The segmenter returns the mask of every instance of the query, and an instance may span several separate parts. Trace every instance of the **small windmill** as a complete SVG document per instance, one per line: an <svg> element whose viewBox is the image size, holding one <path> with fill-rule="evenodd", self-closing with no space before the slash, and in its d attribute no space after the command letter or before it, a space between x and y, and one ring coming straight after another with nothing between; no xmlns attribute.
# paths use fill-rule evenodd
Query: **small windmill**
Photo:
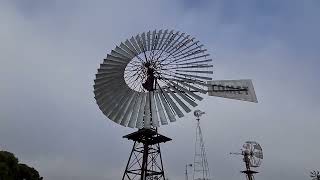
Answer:
<svg viewBox="0 0 320 180"><path fill-rule="evenodd" d="M314 170L310 172L310 176L312 179L313 180L320 180L320 172L315 170Z"/></svg>
<svg viewBox="0 0 320 180"><path fill-rule="evenodd" d="M243 157L243 161L245 162L246 170L240 172L246 174L247 180L254 180L254 174L259 173L256 171L254 171L250 168L256 168L260 166L263 158L262 148L261 147L257 142L253 141L246 141L244 145L243 144L243 148L240 153L229 153L231 154L242 155Z"/></svg>
<svg viewBox="0 0 320 180"><path fill-rule="evenodd" d="M200 125L200 117L206 113L199 110L195 110L194 112L194 116L195 116L197 121L196 130L195 152L194 159L194 163L193 180L209 180L210 178L210 173L207 159L206 155L204 139L202 133L202 131Z"/></svg>

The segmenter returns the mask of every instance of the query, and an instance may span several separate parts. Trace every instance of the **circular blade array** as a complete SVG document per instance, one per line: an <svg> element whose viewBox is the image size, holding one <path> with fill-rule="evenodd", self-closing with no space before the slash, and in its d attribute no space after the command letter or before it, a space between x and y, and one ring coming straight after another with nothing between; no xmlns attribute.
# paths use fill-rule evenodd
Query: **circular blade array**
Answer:
<svg viewBox="0 0 320 180"><path fill-rule="evenodd" d="M253 167L259 167L261 165L261 161L263 158L262 148L261 147L257 142L253 141L248 141L243 145L244 149L244 153L248 154L249 156L250 162L250 166Z"/></svg>
<svg viewBox="0 0 320 180"><path fill-rule="evenodd" d="M101 65L96 76L94 87L95 98L102 112L111 120L123 126L142 128L156 127L176 121L176 115L180 118L186 113L190 112L192 107L198 106L196 102L204 99L198 94L207 94L207 80L212 80L211 75L213 74L212 67L212 59L210 59L206 49L194 38L187 34L171 30L155 30L142 33L128 39L123 42L108 54Z"/></svg>

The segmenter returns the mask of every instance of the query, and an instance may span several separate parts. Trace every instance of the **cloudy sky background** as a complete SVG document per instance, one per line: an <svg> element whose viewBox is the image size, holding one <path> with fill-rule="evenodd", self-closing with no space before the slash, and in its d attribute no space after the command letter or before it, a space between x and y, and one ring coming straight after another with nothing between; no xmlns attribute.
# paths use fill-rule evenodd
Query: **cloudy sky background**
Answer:
<svg viewBox="0 0 320 180"><path fill-rule="evenodd" d="M320 53L320 0L282 0L256 1L252 0L202 1L138 1L33 0L0 0L0 149L14 152L21 161L35 167L45 179L54 180L86 179L104 180L121 179L132 143L120 137L134 130L125 128L110 121L101 113L95 102L92 86L96 70L108 52L122 41L138 33L155 29L174 29L183 31L195 37L205 45L214 59L214 79L229 79L250 78L254 80L254 84L259 103L257 104L212 97L206 98L198 108L207 113L201 120L211 174L215 180L222 179L245 179L239 172L244 168L241 157L231 156L229 152L238 151L246 140L256 140L262 145L265 157L256 179L267 180L295 180L308 179L309 170L320 169L320 129L319 61ZM167 177L176 180L183 180L185 164L192 163L194 151L195 123L192 113L168 126L161 127L160 131L174 140L162 145L163 158Z"/></svg>

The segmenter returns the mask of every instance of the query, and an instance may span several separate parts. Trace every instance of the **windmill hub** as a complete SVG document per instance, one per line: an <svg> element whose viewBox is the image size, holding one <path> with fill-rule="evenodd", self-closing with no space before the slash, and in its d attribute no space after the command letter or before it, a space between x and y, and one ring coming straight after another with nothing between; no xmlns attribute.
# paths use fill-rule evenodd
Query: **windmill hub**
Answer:
<svg viewBox="0 0 320 180"><path fill-rule="evenodd" d="M145 64L144 62L144 65L146 69L146 77L147 77L146 81L142 84L143 88L147 90L148 91L153 91L154 89L154 83L155 79L154 72L155 71L150 62L146 62Z"/></svg>
<svg viewBox="0 0 320 180"><path fill-rule="evenodd" d="M194 112L194 116L195 116L197 121L200 121L200 117L204 114L206 113L199 110L195 110Z"/></svg>

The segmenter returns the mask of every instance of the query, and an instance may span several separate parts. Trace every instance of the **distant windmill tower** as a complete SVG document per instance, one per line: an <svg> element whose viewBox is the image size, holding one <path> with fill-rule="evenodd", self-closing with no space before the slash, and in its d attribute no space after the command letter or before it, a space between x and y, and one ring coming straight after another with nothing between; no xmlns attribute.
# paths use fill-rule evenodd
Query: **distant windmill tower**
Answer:
<svg viewBox="0 0 320 180"><path fill-rule="evenodd" d="M318 171L313 170L313 171L310 172L310 176L312 179L313 180L320 180L320 172Z"/></svg>
<svg viewBox="0 0 320 180"><path fill-rule="evenodd" d="M243 150L242 148L241 153L231 153L229 154L243 155L243 161L245 162L246 170L240 172L246 174L247 180L254 180L254 174L259 173L256 171L254 171L250 168L256 168L260 166L261 165L261 161L263 158L262 148L261 147L257 142L253 141L246 141L244 145L243 146Z"/></svg>
<svg viewBox="0 0 320 180"><path fill-rule="evenodd" d="M210 175L208 166L208 162L206 156L204 141L200 125L200 116L206 113L199 110L195 110L194 112L194 116L195 116L197 121L196 134L195 150L194 161L194 165L193 180L208 180L210 179Z"/></svg>

